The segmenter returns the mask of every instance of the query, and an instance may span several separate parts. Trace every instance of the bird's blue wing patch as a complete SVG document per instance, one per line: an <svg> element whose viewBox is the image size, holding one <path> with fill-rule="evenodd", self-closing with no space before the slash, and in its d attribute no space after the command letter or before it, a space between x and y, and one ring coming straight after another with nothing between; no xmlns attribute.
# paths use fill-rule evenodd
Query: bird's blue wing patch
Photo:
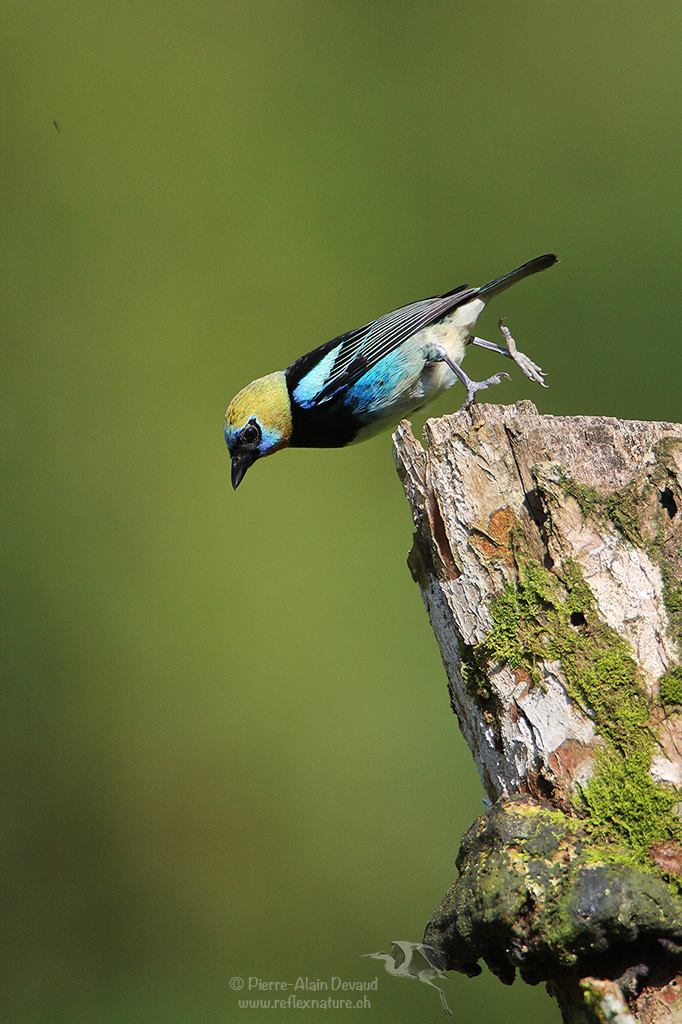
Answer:
<svg viewBox="0 0 682 1024"><path fill-rule="evenodd" d="M323 390L342 346L342 342L332 348L301 378L293 392L294 400L303 408L307 408L315 404L318 394Z"/></svg>
<svg viewBox="0 0 682 1024"><path fill-rule="evenodd" d="M345 390L347 395L346 402L361 416L372 416L391 409L401 397L418 379L423 370L424 360L417 345L410 344L408 340L363 371L359 377L348 384Z"/></svg>
<svg viewBox="0 0 682 1024"><path fill-rule="evenodd" d="M336 353L332 366L324 358L326 377L320 390L315 394L307 394L307 403L316 405L330 399L340 391L352 387L365 374L382 359L399 348L408 339L422 329L436 322L458 306L476 296L478 289L464 289L456 292L419 301L400 308L349 334L341 345L332 350Z"/></svg>

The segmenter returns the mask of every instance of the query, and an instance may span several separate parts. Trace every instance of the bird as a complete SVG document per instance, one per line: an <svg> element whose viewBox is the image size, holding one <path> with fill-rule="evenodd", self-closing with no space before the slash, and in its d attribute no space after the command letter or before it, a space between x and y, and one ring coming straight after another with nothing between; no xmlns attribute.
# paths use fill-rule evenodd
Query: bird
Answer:
<svg viewBox="0 0 682 1024"><path fill-rule="evenodd" d="M553 266L558 260L554 254L544 254L479 287L459 286L448 292L405 305L365 325L338 336L296 360L288 367L252 381L233 398L225 414L224 434L231 458L231 482L235 490L256 460L288 447L334 448L361 441L392 426L459 381L467 388L462 410L471 407L479 391L500 383L508 374L500 372L482 381L472 381L460 367L469 343L513 359L528 378L544 386L544 371L517 349L509 330L499 321L505 347L472 335L472 328L489 300L524 278Z"/></svg>
<svg viewBox="0 0 682 1024"><path fill-rule="evenodd" d="M448 980L447 975L443 973L447 962L447 954L440 950L423 944L403 941L392 941L391 946L392 954L381 952L362 955L366 957L385 960L385 971L394 976L417 980L429 985L438 991L443 1009L448 1019L452 1021L452 1014L447 1004L443 991L433 983L433 978Z"/></svg>

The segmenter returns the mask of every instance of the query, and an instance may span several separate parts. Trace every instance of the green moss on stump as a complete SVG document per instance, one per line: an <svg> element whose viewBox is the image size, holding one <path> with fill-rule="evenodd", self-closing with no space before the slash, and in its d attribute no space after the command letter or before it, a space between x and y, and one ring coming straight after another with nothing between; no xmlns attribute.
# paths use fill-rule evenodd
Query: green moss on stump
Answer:
<svg viewBox="0 0 682 1024"><path fill-rule="evenodd" d="M661 678L659 682L659 694L661 702L666 708L670 708L678 706L682 707L682 667L677 666L665 673Z"/></svg>
<svg viewBox="0 0 682 1024"><path fill-rule="evenodd" d="M674 789L654 782L649 773L655 742L650 723L651 708L628 643L600 618L594 598L576 563L566 562L559 577L525 554L516 553L517 575L516 585L509 583L492 604L493 629L474 651L479 676L484 662L507 664L517 670L525 670L532 681L540 683L540 662L560 660L570 698L593 719L596 731L607 741L605 748L596 752L594 775L581 791L579 802L595 840L619 847L618 859L647 866L650 845L663 841L682 839L682 824L671 808L680 798Z"/></svg>
<svg viewBox="0 0 682 1024"><path fill-rule="evenodd" d="M614 755L608 751L596 753L595 773L584 792L584 798L589 808L589 831L596 841L604 843L617 841L621 843L609 859L647 866L649 850L653 844L681 838L682 832L679 818L671 810L680 800L679 793L672 788L656 783L649 773L651 752L636 751Z"/></svg>

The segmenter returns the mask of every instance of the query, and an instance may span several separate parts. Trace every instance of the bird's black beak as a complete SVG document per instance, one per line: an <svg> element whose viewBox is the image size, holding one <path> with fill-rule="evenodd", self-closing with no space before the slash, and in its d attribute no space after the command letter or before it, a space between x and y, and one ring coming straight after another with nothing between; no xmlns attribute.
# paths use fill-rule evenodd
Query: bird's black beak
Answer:
<svg viewBox="0 0 682 1024"><path fill-rule="evenodd" d="M252 452L242 452L232 457L231 476L232 487L236 490L249 468L257 458L257 454Z"/></svg>

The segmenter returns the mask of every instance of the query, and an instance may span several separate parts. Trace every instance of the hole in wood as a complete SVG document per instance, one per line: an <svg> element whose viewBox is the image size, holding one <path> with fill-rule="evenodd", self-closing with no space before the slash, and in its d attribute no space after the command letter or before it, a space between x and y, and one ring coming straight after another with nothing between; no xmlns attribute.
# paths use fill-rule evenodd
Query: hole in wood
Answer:
<svg viewBox="0 0 682 1024"><path fill-rule="evenodd" d="M678 510L676 502L673 493L670 488L666 487L660 494L660 502L662 506L668 513L671 520L674 517Z"/></svg>

